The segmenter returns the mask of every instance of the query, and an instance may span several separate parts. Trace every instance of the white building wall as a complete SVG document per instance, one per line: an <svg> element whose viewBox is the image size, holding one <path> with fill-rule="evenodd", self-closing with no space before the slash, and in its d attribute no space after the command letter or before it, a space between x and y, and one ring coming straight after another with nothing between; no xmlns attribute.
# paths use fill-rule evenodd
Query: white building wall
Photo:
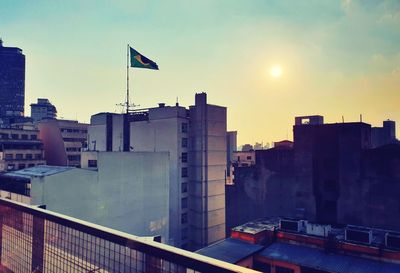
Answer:
<svg viewBox="0 0 400 273"><path fill-rule="evenodd" d="M161 235L164 240L169 240L168 212L169 208L168 190L169 186L169 153L136 153L114 152L98 152L98 171L79 169L73 169L56 174L43 177L33 177L31 191L32 205L46 205L47 209L125 232L140 236L150 236Z"/></svg>
<svg viewBox="0 0 400 273"><path fill-rule="evenodd" d="M170 239L169 244L177 246L183 246L185 242L182 238L182 229L187 227L187 223L182 223L182 214L187 213L187 208L181 208L182 198L187 197L187 193L182 193L181 188L182 182L187 182L188 178L181 178L181 171L182 167L187 167L187 163L182 163L181 153L188 150L182 147L181 141L183 137L187 137L187 133L182 133L182 123L189 123L186 117L186 110L181 107L166 107L164 108L155 108L149 110L149 121L132 122L130 125L130 143L134 151L146 151L169 152L170 158L170 186L169 190L170 198L170 208L169 212L170 218Z"/></svg>

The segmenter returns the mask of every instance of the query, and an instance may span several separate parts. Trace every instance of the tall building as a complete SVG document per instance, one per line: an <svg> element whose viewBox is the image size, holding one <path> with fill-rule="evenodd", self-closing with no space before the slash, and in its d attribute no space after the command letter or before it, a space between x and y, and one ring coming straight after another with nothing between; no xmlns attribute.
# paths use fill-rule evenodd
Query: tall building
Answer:
<svg viewBox="0 0 400 273"><path fill-rule="evenodd" d="M191 246L195 249L211 244L225 237L225 198L226 150L227 112L226 107L218 106L207 104L207 97L205 93L196 94L195 105L190 107L190 157L189 164L190 182L189 186L190 204L190 218Z"/></svg>
<svg viewBox="0 0 400 273"><path fill-rule="evenodd" d="M8 126L13 121L24 116L24 106L25 84L25 55L23 54L21 49L14 47L4 47L1 38L0 41L0 118L2 122L1 126Z"/></svg>
<svg viewBox="0 0 400 273"><path fill-rule="evenodd" d="M48 165L59 166L67 166L80 167L81 161L81 150L87 147L87 124L81 123L71 120L65 120L50 119L46 120L43 120L37 124L40 131L39 135L41 140L43 141L46 160Z"/></svg>
<svg viewBox="0 0 400 273"><path fill-rule="evenodd" d="M57 111L55 105L51 104L49 100L44 98L37 98L37 103L33 103L29 106L31 106L31 117L33 122L36 123L44 119L55 119L57 115Z"/></svg>
<svg viewBox="0 0 400 273"><path fill-rule="evenodd" d="M170 106L160 103L158 107L133 112L128 115L124 114L100 113L92 116L90 125L88 129L88 138L89 150L106 151L169 152L170 164L170 244L186 248L197 248L225 237L224 191L226 162L226 108L207 104L205 93L196 94L196 104L188 109L178 105Z"/></svg>

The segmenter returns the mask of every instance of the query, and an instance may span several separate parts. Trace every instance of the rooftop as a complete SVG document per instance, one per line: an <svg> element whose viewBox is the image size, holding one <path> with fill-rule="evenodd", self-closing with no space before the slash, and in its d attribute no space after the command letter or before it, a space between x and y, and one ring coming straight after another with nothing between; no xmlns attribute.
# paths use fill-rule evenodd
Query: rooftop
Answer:
<svg viewBox="0 0 400 273"><path fill-rule="evenodd" d="M5 173L7 174L3 174L7 176L22 177L26 178L35 177L41 177L48 176L59 173L67 171L72 169L76 169L73 167L61 166L57 166L39 165L41 166L37 166L16 171Z"/></svg>

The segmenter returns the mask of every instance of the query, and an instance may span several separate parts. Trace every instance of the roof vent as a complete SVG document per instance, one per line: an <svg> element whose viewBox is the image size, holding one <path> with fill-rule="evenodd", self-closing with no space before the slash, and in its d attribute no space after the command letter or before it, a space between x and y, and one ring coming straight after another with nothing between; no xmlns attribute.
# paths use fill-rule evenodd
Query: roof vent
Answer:
<svg viewBox="0 0 400 273"><path fill-rule="evenodd" d="M385 245L386 247L400 249L400 233L391 232L387 232L385 235Z"/></svg>
<svg viewBox="0 0 400 273"><path fill-rule="evenodd" d="M158 106L159 104L159 108L164 108L165 107L165 103L159 103Z"/></svg>
<svg viewBox="0 0 400 273"><path fill-rule="evenodd" d="M279 224L280 229L285 231L300 232L302 222L300 220L290 219L280 219L280 226Z"/></svg>
<svg viewBox="0 0 400 273"><path fill-rule="evenodd" d="M354 226L348 226L345 230L345 240L348 241L354 242L367 244L371 244L372 240L372 230L366 228Z"/></svg>

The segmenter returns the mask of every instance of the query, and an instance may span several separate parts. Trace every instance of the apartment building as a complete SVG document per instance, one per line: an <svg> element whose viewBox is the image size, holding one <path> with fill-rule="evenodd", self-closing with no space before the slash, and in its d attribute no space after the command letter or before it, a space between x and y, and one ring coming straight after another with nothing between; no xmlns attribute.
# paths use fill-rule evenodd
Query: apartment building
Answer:
<svg viewBox="0 0 400 273"><path fill-rule="evenodd" d="M72 120L48 119L50 120L43 120L38 123L39 132L40 139L43 141L45 154L48 165L80 167L81 161L81 153L82 149L87 147L87 124Z"/></svg>
<svg viewBox="0 0 400 273"><path fill-rule="evenodd" d="M46 162L44 158L43 145L38 136L38 130L9 129L0 129L0 171L12 171L45 164Z"/></svg>

